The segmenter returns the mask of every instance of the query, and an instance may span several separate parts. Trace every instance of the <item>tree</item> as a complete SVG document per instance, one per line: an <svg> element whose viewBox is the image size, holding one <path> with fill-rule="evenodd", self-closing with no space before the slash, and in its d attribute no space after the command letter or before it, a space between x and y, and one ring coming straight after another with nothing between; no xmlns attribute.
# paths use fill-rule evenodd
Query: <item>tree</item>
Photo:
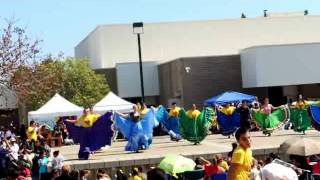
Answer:
<svg viewBox="0 0 320 180"><path fill-rule="evenodd" d="M14 20L6 20L6 25L0 32L0 85L4 86L10 89L12 89L11 79L14 73L18 70L20 66L23 66L28 64L30 65L34 63L38 54L40 53L39 46L40 40L31 40L27 35L25 29L20 27L16 26ZM1 96L1 91L0 94Z"/></svg>
<svg viewBox="0 0 320 180"><path fill-rule="evenodd" d="M33 68L26 66L20 66L19 70L15 72L11 83L14 84L14 88L19 97L24 100L24 103L32 109L36 109L40 107L52 97L55 93L59 93L67 99L76 104L85 107L89 107L93 105L106 95L109 89L104 76L97 74L92 70L90 68L87 60L82 60L70 58L66 59L60 59L49 57Z"/></svg>
<svg viewBox="0 0 320 180"><path fill-rule="evenodd" d="M63 90L61 93L64 97L68 99L72 102L76 104L80 105L84 107L91 107L105 96L109 92L109 87L106 80L104 76L96 73L89 67L89 62L84 59L74 59L70 58L64 61L65 79L63 86Z"/></svg>
<svg viewBox="0 0 320 180"><path fill-rule="evenodd" d="M42 63L35 65L33 69L29 66L20 66L19 70L17 70L11 80L13 87L21 102L26 105L32 109L36 109L40 107L46 102L57 92L63 87L64 72L64 68L63 63L49 59L45 59Z"/></svg>

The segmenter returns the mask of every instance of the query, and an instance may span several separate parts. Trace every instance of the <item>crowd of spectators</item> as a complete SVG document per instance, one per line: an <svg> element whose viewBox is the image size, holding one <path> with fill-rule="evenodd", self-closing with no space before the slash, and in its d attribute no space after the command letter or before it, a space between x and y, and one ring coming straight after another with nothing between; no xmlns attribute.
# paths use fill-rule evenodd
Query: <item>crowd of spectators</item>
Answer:
<svg viewBox="0 0 320 180"><path fill-rule="evenodd" d="M28 127L21 125L19 130L16 130L13 125L2 127L0 127L0 178L15 179L30 179L34 178L41 179L53 179L56 177L60 176L64 159L60 152L58 151L51 152L51 146L61 146L67 138L68 134L62 120L59 120L53 130L46 126L40 126L32 120Z"/></svg>

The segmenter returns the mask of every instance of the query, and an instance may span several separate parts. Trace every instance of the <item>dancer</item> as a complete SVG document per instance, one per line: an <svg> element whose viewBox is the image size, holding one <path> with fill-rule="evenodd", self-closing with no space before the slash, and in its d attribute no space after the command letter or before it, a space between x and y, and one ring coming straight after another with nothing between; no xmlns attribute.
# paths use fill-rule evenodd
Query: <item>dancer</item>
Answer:
<svg viewBox="0 0 320 180"><path fill-rule="evenodd" d="M158 124L157 119L156 121L155 113L153 109L151 109L145 114L143 118L141 118L139 111L136 105L134 105L133 108L133 112L128 115L120 114L122 113L115 112L114 116L116 129L117 128L124 136L124 137L128 139L128 142L125 148L126 151L139 152L139 150L144 150L148 148L151 144L152 142L153 128L157 126Z"/></svg>
<svg viewBox="0 0 320 180"><path fill-rule="evenodd" d="M271 134L275 129L279 128L286 123L286 121L288 118L288 113L286 108L284 107L275 107L269 103L269 99L265 98L264 102L261 108L261 110L255 110L255 108L252 112L252 117L253 119L262 129L263 134L270 136L271 136Z"/></svg>
<svg viewBox="0 0 320 180"><path fill-rule="evenodd" d="M78 155L79 159L89 159L89 154L93 152L98 150L106 145L111 145L113 134L112 125L113 123L111 119L112 113L108 112L102 116L95 114L91 114L89 109L85 109L83 115L77 120L65 120L66 126L71 137L75 143L80 143L80 147Z"/></svg>
<svg viewBox="0 0 320 180"><path fill-rule="evenodd" d="M187 111L188 116L193 119L195 119L199 116L201 112L198 110L196 105L194 104L192 104L192 108Z"/></svg>
<svg viewBox="0 0 320 180"><path fill-rule="evenodd" d="M244 101L240 104L242 105L237 109L237 111L240 115L240 127L248 129L252 128L251 127L249 119L250 119L250 111L248 105L246 101Z"/></svg>
<svg viewBox="0 0 320 180"><path fill-rule="evenodd" d="M306 130L311 126L311 119L308 113L308 112L307 108L309 104L304 100L302 95L300 94L296 103L291 106L290 111L290 120L292 123L294 127L294 131L301 132L303 132L304 135Z"/></svg>
<svg viewBox="0 0 320 180"><path fill-rule="evenodd" d="M205 107L200 114L195 118L190 118L184 110L180 110L179 115L179 121L180 133L183 138L195 144L199 144L202 140L204 140L208 133L208 129L210 128L214 113L212 108L210 107Z"/></svg>
<svg viewBox="0 0 320 180"><path fill-rule="evenodd" d="M312 124L315 129L319 131L320 131L320 106L316 105L311 105L310 108L310 112L312 119Z"/></svg>
<svg viewBox="0 0 320 180"><path fill-rule="evenodd" d="M181 138L179 128L179 120L178 113L174 112L168 113L166 109L161 105L156 109L156 116L157 120L163 124L164 126L165 131L169 134L172 141L177 141L181 140ZM174 102L172 105L172 109L175 109L174 111L176 111L177 109L174 108L178 108ZM169 115L170 113L171 115L171 116ZM180 111L180 108L179 109Z"/></svg>
<svg viewBox="0 0 320 180"><path fill-rule="evenodd" d="M229 139L231 134L232 135L240 126L240 114L234 110L236 110L236 108L235 107L229 104L226 104L226 105L218 107L217 110L217 118L219 127L221 131L222 135L228 136Z"/></svg>

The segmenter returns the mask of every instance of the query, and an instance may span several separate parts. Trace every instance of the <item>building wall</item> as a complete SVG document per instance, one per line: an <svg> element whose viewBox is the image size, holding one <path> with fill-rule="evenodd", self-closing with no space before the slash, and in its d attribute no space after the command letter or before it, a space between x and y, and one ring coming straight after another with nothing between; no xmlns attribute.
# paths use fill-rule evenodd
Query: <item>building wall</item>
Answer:
<svg viewBox="0 0 320 180"><path fill-rule="evenodd" d="M94 70L96 73L104 75L107 81L106 83L108 83L110 90L116 94L118 94L117 83L116 69L114 68L110 68L106 69L98 69Z"/></svg>
<svg viewBox="0 0 320 180"><path fill-rule="evenodd" d="M159 74L160 100L160 104L166 105L169 106L172 102L176 102L179 106L183 104L183 82L182 82L184 71L184 67L182 70L182 61L183 60L179 59L174 61L173 61L159 65Z"/></svg>
<svg viewBox="0 0 320 180"><path fill-rule="evenodd" d="M319 69L320 63L319 59L320 53L320 43L310 43L308 44L296 44L286 45L264 46L252 47L241 51L241 61L242 67L243 87L261 87L284 86L306 84L320 83Z"/></svg>
<svg viewBox="0 0 320 180"><path fill-rule="evenodd" d="M261 97L265 97L267 94L267 88L242 89L242 85L240 57L239 55L233 55L231 56L198 57L188 58L183 58L167 63L162 64L159 66L160 88L160 104L168 104L168 101L172 98L181 98L181 105L185 107L189 107L194 103L201 107L204 100L223 92L230 90L238 91L248 93ZM176 92L180 92L181 97L177 96ZM189 69L187 73L187 69Z"/></svg>
<svg viewBox="0 0 320 180"><path fill-rule="evenodd" d="M218 20L177 22L159 23L144 23L144 32L141 36L142 56L143 60L165 62L183 57L213 56L239 54L239 51L245 48L262 45L292 44L299 43L307 43L320 42L320 37L318 33L320 30L320 16L287 16L283 17L254 18ZM116 63L131 62L136 62L138 58L137 36L132 33L132 24L121 24L117 25L100 25L74 48L76 57L88 57L91 61L91 65L94 69L101 68L110 68L114 67Z"/></svg>
<svg viewBox="0 0 320 180"><path fill-rule="evenodd" d="M101 30L98 25L98 27L94 30L84 39L75 47L75 57L78 58L85 58L90 60L90 65L95 69L99 69L103 67L103 58L105 58L103 55L101 50L105 48L105 46L103 46L103 43L101 37L104 33L105 32L101 32Z"/></svg>
<svg viewBox="0 0 320 180"><path fill-rule="evenodd" d="M141 93L140 72L139 63L135 62L133 63L117 63L116 67L117 81L117 85L118 95L123 98L126 98L141 97ZM155 62L144 62L142 63L143 71L144 96L159 96L159 87L158 68L158 64Z"/></svg>

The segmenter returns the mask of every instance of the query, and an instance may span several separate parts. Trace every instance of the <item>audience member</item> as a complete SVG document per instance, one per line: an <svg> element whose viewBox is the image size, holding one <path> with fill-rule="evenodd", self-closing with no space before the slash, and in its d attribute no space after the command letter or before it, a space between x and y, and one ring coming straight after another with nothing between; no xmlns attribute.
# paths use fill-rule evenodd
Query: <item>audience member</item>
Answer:
<svg viewBox="0 0 320 180"><path fill-rule="evenodd" d="M147 180L147 176L146 173L144 173L143 169L140 165L138 168L138 174L141 178L143 180Z"/></svg>
<svg viewBox="0 0 320 180"><path fill-rule="evenodd" d="M255 159L253 159L251 172L250 179L251 180L261 180L261 174L260 169L258 163L259 162Z"/></svg>
<svg viewBox="0 0 320 180"><path fill-rule="evenodd" d="M128 178L128 176L126 174L125 175L121 169L118 169L116 173L116 180L127 180Z"/></svg>
<svg viewBox="0 0 320 180"><path fill-rule="evenodd" d="M212 175L225 172L225 171L222 167L221 168L218 164L216 157L215 156L212 160L212 164L211 162L207 160L202 157L200 157L200 160L204 167L205 175L204 179L207 180L209 180Z"/></svg>
<svg viewBox="0 0 320 180"><path fill-rule="evenodd" d="M155 168L151 169L151 170L147 172L147 179L150 180L166 180L167 178L166 179L166 175L165 171L159 168Z"/></svg>
<svg viewBox="0 0 320 180"><path fill-rule="evenodd" d="M71 172L70 167L69 165L63 165L61 172L61 175L55 179L58 180L72 180L72 177L70 175L70 170Z"/></svg>
<svg viewBox="0 0 320 180"><path fill-rule="evenodd" d="M52 161L52 169L55 171L59 172L60 175L60 173L63 165L64 159L65 158L61 155L60 155L59 151L54 151L53 154L54 157Z"/></svg>
<svg viewBox="0 0 320 180"><path fill-rule="evenodd" d="M90 175L90 171L88 170L81 170L80 173L80 180L88 180L88 179Z"/></svg>
<svg viewBox="0 0 320 180"><path fill-rule="evenodd" d="M48 171L48 170L47 166L49 162L49 158L47 156L46 151L41 151L39 157L38 161L39 169L39 174L40 180L47 180L49 176Z"/></svg>
<svg viewBox="0 0 320 180"><path fill-rule="evenodd" d="M228 164L223 158L221 154L217 154L215 158L216 158L218 165L219 166L221 167L226 171L230 170L229 169L229 165Z"/></svg>
<svg viewBox="0 0 320 180"><path fill-rule="evenodd" d="M229 180L242 179L248 179L250 176L251 169L252 163L252 157L251 144L250 135L248 130L244 128L240 128L236 131L235 136L237 141L239 145L238 146L234 151L232 157L231 165L228 174L228 178Z"/></svg>

